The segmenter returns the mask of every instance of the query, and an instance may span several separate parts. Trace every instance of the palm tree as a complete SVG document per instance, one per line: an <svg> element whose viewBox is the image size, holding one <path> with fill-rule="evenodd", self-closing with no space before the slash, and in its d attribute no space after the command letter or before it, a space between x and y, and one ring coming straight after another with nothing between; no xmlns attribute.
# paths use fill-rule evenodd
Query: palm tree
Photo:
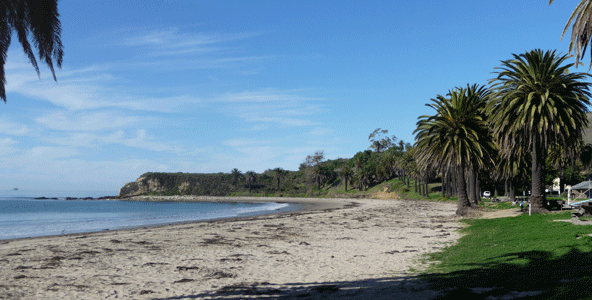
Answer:
<svg viewBox="0 0 592 300"><path fill-rule="evenodd" d="M369 166L365 166L365 167L361 169L356 172L356 177L358 184L358 188L360 191L365 190L369 187L371 179L373 174L372 170Z"/></svg>
<svg viewBox="0 0 592 300"><path fill-rule="evenodd" d="M280 188L280 182L283 177L285 177L286 173L286 172L283 168L279 167L274 169L273 168L277 182L277 189L279 192Z"/></svg>
<svg viewBox="0 0 592 300"><path fill-rule="evenodd" d="M568 69L575 64L563 64L569 57L565 55L556 56L555 51L543 51L538 49L519 55L513 54L513 59L503 61L497 77L491 80L494 96L488 107L493 133L501 150L505 155L504 159L509 159L514 155L517 148L524 147L531 153L532 165L531 175L532 184L531 209L535 212L547 211L542 207L545 200L544 167L548 147L557 144L570 148L569 141L580 140L588 122L586 117L587 107L590 103L589 83L583 81L590 74L580 73L570 73Z"/></svg>
<svg viewBox="0 0 592 300"><path fill-rule="evenodd" d="M576 66L579 65L579 61L585 54L588 44L591 43L592 31L592 0L582 0L576 7L565 26L561 38L562 40L569 27L573 23L570 43L569 48L569 54L573 51L575 52L576 62ZM591 63L589 69L592 67L592 54L591 57ZM554 0L550 0L548 4L552 4Z"/></svg>
<svg viewBox="0 0 592 300"><path fill-rule="evenodd" d="M327 166L324 165L319 163L312 167L312 178L317 184L320 193L321 189L321 185L324 185L327 179L330 175Z"/></svg>
<svg viewBox="0 0 592 300"><path fill-rule="evenodd" d="M481 167L492 164L492 154L495 148L489 134L486 120L484 118L483 112L489 92L484 86L473 85L466 88L457 88L448 92L447 97L438 94L437 99L432 99L433 104L426 104L435 110L436 114L431 116L427 115L420 116L414 134L416 134L416 156L419 164L424 168L428 166L442 170L449 168L456 170L458 198L456 214L461 216L468 214L470 205L466 187L465 172L470 166Z"/></svg>
<svg viewBox="0 0 592 300"><path fill-rule="evenodd" d="M257 174L253 171L247 171L245 174L246 177L246 181L249 189L249 193L251 193L252 189L252 184L256 183L257 179Z"/></svg>
<svg viewBox="0 0 592 300"><path fill-rule="evenodd" d="M236 168L234 168L233 170L232 168L231 175L233 180L233 184L236 185L243 177L242 172Z"/></svg>
<svg viewBox="0 0 592 300"><path fill-rule="evenodd" d="M3 18L0 22L0 98L6 103L6 95L5 86L6 82L4 66L6 62L7 52L10 45L12 33L16 32L18 39L22 46L26 56L27 56L39 76L40 73L37 62L29 41L30 36L34 45L36 46L40 60L46 63L51 71L54 79L56 78L53 61L55 59L57 66L61 68L63 57L63 46L61 40L61 24L59 18L57 0L42 0L38 1L28 0L3 0L0 6L0 14Z"/></svg>
<svg viewBox="0 0 592 300"><path fill-rule="evenodd" d="M340 175L344 178L345 186L345 192L347 192L348 182L352 177L353 176L353 172L351 168L348 166L344 166L340 173Z"/></svg>

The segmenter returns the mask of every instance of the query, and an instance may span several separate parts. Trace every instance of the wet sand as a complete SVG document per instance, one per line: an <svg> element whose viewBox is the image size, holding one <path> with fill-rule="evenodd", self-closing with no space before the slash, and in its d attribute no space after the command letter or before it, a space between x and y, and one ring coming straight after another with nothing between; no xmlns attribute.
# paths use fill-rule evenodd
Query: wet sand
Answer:
<svg viewBox="0 0 592 300"><path fill-rule="evenodd" d="M404 200L333 199L240 198L241 201L266 201L299 203L307 206L302 211L271 215L82 234L0 241L0 299L242 299L246 298L351 299L429 299L436 295L435 291L425 290L423 285L410 279L413 271L427 267L420 262L421 254L436 251L457 240L460 235L456 232L461 226L454 217L455 204ZM213 201L212 197L202 197L191 201ZM237 198L220 198L215 201L237 201Z"/></svg>

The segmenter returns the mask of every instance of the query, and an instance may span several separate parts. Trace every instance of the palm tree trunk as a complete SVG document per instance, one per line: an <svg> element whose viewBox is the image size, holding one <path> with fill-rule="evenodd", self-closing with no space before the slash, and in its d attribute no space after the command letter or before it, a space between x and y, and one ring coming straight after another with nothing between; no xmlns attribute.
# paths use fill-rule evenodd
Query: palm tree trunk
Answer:
<svg viewBox="0 0 592 300"><path fill-rule="evenodd" d="M428 180L427 173L424 178L424 188L425 196L428 197L429 197L429 193Z"/></svg>
<svg viewBox="0 0 592 300"><path fill-rule="evenodd" d="M468 172L469 172L468 181L468 195L471 206L476 207L478 206L476 192L476 183L475 170L473 166L470 166Z"/></svg>
<svg viewBox="0 0 592 300"><path fill-rule="evenodd" d="M512 180L508 180L507 182L508 194L507 194L509 201L514 202L516 201L515 186Z"/></svg>
<svg viewBox="0 0 592 300"><path fill-rule="evenodd" d="M465 171L463 166L459 166L457 169L457 187L458 197L456 215L459 216L467 216L471 207L471 204L468 197L466 192Z"/></svg>
<svg viewBox="0 0 592 300"><path fill-rule="evenodd" d="M530 199L531 211L535 213L543 213L548 211L543 205L546 201L545 189L544 182L544 174L545 156L543 148L540 144L538 137L534 136L533 150L532 155L532 178L531 189L532 194Z"/></svg>
<svg viewBox="0 0 592 300"><path fill-rule="evenodd" d="M441 193L442 198L444 198L446 194L447 190L447 179L448 179L445 172L443 170L442 175Z"/></svg>
<svg viewBox="0 0 592 300"><path fill-rule="evenodd" d="M475 185L476 193L476 197L477 203L481 203L482 201L481 196L482 194L480 186L479 172L476 172L475 176L476 178L476 187Z"/></svg>
<svg viewBox="0 0 592 300"><path fill-rule="evenodd" d="M451 193L450 197L457 195L457 175L459 175L455 173L454 170L451 170L451 175L452 183L451 188L452 186Z"/></svg>

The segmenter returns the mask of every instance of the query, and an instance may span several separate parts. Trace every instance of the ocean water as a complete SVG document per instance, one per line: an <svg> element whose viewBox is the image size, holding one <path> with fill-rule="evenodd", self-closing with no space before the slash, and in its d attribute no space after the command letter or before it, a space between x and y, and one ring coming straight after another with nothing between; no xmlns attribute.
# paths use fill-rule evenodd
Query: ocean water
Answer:
<svg viewBox="0 0 592 300"><path fill-rule="evenodd" d="M296 205L281 203L254 203L228 202L224 203L204 202L153 202L131 201L101 200L63 200L63 198L77 196L63 196L55 200L36 200L29 196L23 196L7 195L3 192L0 196L0 240L99 231L168 224L180 222L208 220L244 216L250 216L299 209ZM53 197L52 194L45 197Z"/></svg>

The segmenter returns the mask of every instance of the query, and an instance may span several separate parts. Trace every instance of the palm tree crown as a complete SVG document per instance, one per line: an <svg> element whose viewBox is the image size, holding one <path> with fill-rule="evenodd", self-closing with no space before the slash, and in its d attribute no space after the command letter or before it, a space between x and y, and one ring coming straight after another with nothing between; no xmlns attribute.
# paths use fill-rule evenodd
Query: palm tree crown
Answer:
<svg viewBox="0 0 592 300"><path fill-rule="evenodd" d="M56 78L53 61L55 59L57 66L61 68L63 55L63 46L61 40L61 25L59 18L57 0L3 0L0 4L0 13L3 21L0 21L0 98L6 103L6 98L5 83L6 83L4 66L6 61L7 53L11 40L12 32L15 31L26 55L39 76L39 70L36 59L29 42L29 35L32 39L33 43L37 49L40 59L47 64L55 80Z"/></svg>
<svg viewBox="0 0 592 300"><path fill-rule="evenodd" d="M581 139L583 130L587 125L586 113L590 95L589 83L582 81L590 75L583 73L570 73L568 69L575 64L563 64L570 57L566 55L556 55L554 51L543 51L538 49L519 55L513 54L513 59L503 61L497 77L491 80L494 96L488 107L493 133L506 159L516 156L517 151L528 151L532 153L532 183L533 209L540 210L544 197L544 167L546 152L549 147L557 144L566 147L574 146L573 142Z"/></svg>

